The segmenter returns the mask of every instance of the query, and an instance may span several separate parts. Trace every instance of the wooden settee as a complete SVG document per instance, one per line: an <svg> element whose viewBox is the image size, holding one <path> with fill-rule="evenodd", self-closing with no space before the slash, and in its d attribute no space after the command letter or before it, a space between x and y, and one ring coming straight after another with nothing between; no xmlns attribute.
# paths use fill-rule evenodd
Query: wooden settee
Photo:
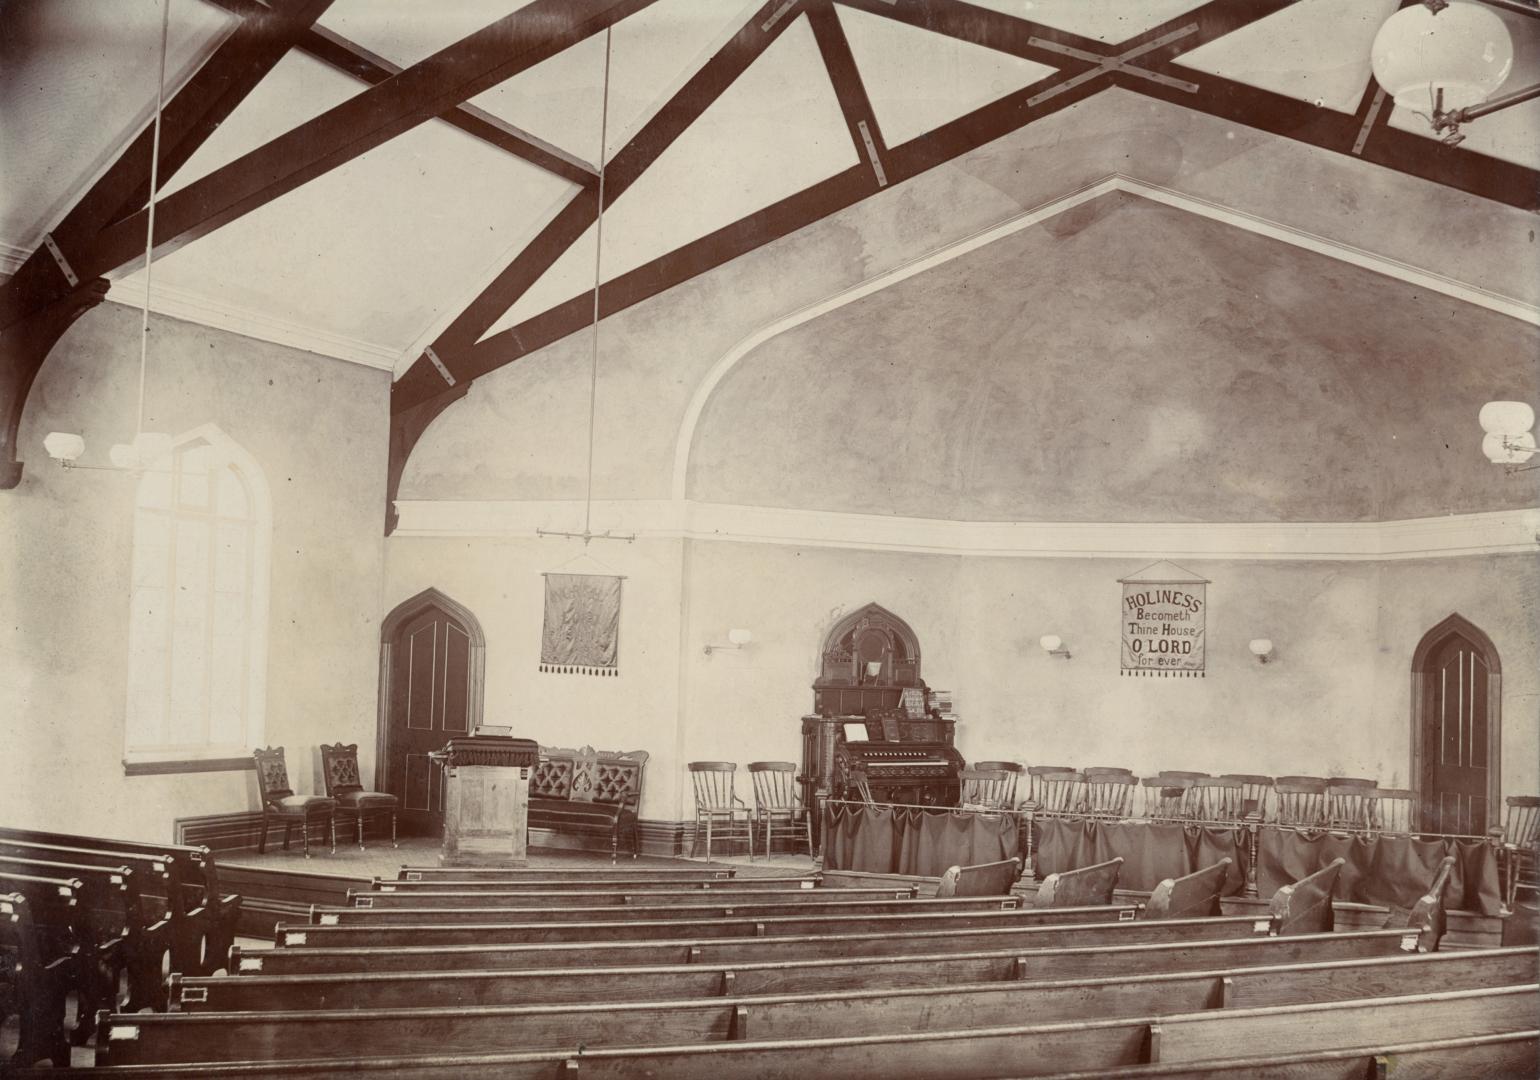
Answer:
<svg viewBox="0 0 1540 1080"><path fill-rule="evenodd" d="M633 858L639 853L638 812L644 768L649 756L645 751L616 752L598 751L586 746L579 750L541 747L541 760L530 777L529 827L572 836L608 838L613 862L618 852L622 835L626 835Z"/></svg>

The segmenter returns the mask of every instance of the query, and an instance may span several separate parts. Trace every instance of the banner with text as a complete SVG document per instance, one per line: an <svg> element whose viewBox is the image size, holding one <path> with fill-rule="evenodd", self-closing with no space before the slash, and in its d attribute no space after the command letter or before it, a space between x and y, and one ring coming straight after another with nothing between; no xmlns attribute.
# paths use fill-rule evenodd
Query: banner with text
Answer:
<svg viewBox="0 0 1540 1080"><path fill-rule="evenodd" d="M1123 588L1120 614L1122 630L1121 669L1124 675L1170 677L1205 677L1206 581L1169 563L1160 563L1121 581Z"/></svg>

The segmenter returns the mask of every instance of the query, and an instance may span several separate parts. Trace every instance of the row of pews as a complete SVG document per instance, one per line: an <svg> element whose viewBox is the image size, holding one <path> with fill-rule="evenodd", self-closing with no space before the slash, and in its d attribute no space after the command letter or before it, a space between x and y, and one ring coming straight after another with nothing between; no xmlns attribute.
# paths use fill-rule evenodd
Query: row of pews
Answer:
<svg viewBox="0 0 1540 1080"><path fill-rule="evenodd" d="M157 844L0 827L0 1022L17 1016L19 1036L12 1063L27 1065L46 1058L61 1066L70 1063L70 1045L84 1046L96 1032L98 1012L167 1008L166 970L208 975L223 965L234 940L240 898L221 891L215 861L206 848ZM76 1003L76 1018L68 1030L67 1005L72 996Z"/></svg>
<svg viewBox="0 0 1540 1080"><path fill-rule="evenodd" d="M1118 861L1062 874L1033 898L1004 891L989 868L949 875L948 896L921 896L917 888L830 888L817 875L741 878L718 868L601 870L411 869L350 895L348 904L313 908L303 925L279 925L274 949L230 951L227 976L176 974L169 981L171 1013L102 1013L94 1074L105 1077L362 1076L481 1078L632 1077L960 1078L971 1077L1367 1077L1391 1062L1400 1076L1531 1076L1540 1040L1540 950L1531 947L1438 953L1449 859L1418 903L1380 929L1333 933L1331 896L1341 861L1278 892L1265 917L1219 915L1223 863L1162 885L1147 905L1113 903ZM15 1076L59 1076L67 1070L19 1069Z"/></svg>

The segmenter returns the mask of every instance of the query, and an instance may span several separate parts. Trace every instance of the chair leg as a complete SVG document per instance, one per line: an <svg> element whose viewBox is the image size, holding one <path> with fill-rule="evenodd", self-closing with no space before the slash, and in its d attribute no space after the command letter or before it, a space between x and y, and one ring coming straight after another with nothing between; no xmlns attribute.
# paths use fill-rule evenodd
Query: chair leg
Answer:
<svg viewBox="0 0 1540 1080"><path fill-rule="evenodd" d="M302 822L303 852L304 858L310 859L310 820L307 815Z"/></svg>
<svg viewBox="0 0 1540 1080"><path fill-rule="evenodd" d="M292 825L291 821L285 820L284 827L283 850L287 851L290 850Z"/></svg>
<svg viewBox="0 0 1540 1080"><path fill-rule="evenodd" d="M336 840L335 811L329 813L327 818L330 848L330 854L336 855ZM359 827L361 832L361 818Z"/></svg>
<svg viewBox="0 0 1540 1080"><path fill-rule="evenodd" d="M259 837L258 854L264 854L267 837L269 822L265 810L262 816L261 831Z"/></svg>
<svg viewBox="0 0 1540 1080"><path fill-rule="evenodd" d="M709 863L711 859L712 835L712 817L708 816L706 820L706 859Z"/></svg>
<svg viewBox="0 0 1540 1080"><path fill-rule="evenodd" d="M390 812L391 839L392 847L398 848L397 835L397 817L396 812L393 808Z"/></svg>
<svg viewBox="0 0 1540 1080"><path fill-rule="evenodd" d="M364 836L364 832L362 824L363 818L363 811L361 810L355 814L355 828L358 846L361 851L365 851Z"/></svg>

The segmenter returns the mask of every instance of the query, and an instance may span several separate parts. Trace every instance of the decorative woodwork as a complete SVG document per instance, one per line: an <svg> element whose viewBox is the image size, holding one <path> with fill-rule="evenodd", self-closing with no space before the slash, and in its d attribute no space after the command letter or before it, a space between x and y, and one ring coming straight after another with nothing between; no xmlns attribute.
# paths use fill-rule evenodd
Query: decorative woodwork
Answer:
<svg viewBox="0 0 1540 1080"><path fill-rule="evenodd" d="M539 761L539 746L532 740L480 733L455 739L428 756L444 770L444 827L440 863L444 865L522 865L526 864L530 771Z"/></svg>
<svg viewBox="0 0 1540 1080"><path fill-rule="evenodd" d="M336 800L339 811L352 814L359 848L364 851L363 817L369 813L388 813L392 847L397 846L396 828L399 799L394 795L365 789L362 784L357 754L357 744L321 744L324 780L327 796Z"/></svg>
<svg viewBox="0 0 1540 1080"><path fill-rule="evenodd" d="M634 859L639 853L638 812L643 773L649 754L645 751L595 751L590 745L579 749L541 748L541 760L531 780L530 827L583 836L599 836L609 840L612 862L616 859L621 833L628 834Z"/></svg>

